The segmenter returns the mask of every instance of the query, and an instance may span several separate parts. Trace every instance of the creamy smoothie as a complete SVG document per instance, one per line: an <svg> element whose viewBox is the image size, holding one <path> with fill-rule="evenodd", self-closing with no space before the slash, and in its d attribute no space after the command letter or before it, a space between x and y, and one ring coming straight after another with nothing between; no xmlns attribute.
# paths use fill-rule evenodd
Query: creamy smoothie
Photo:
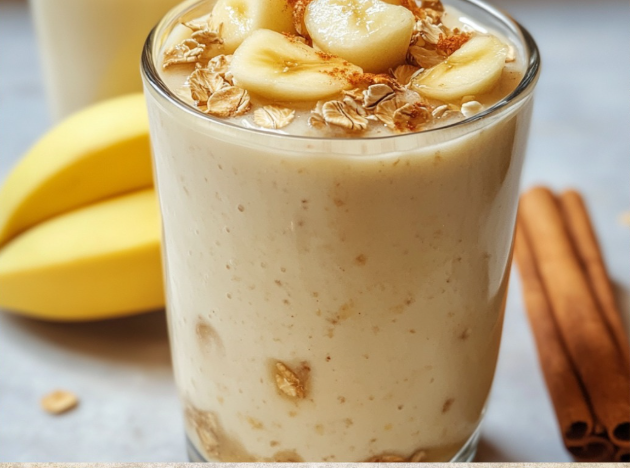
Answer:
<svg viewBox="0 0 630 468"><path fill-rule="evenodd" d="M99 100L141 90L142 86L138 63L143 43L150 30L170 8L177 4L180 0L29 0L37 32L51 114L55 120L59 120L73 112Z"/></svg>
<svg viewBox="0 0 630 468"><path fill-rule="evenodd" d="M163 240L169 324L175 376L185 409L186 428L192 459L231 462L276 461L341 462L368 461L468 461L475 455L477 431L491 386L499 347L508 280L519 181L531 109L531 93L537 77L537 52L527 33L495 12L459 0L443 12L440 2L397 6L411 13L412 28L404 52L384 66L356 54L360 66L323 48L327 40L315 44L312 22L297 13L302 3L284 4L295 20L289 30L256 37L251 30L234 46L229 27L212 25L223 3L187 3L164 19L145 48L144 69L158 192L163 218ZM481 93L457 96L449 77L438 86L439 65L450 59L449 70L463 64L472 44L478 46L478 65L489 47L501 58L498 72L482 66L481 78L467 68L458 77L473 73L476 85L494 72L493 83ZM248 61L270 43L285 65L274 77L258 67L259 81L248 82ZM428 21L454 44L451 50L437 53L421 21ZM418 55L436 54L432 66L421 66L408 52L413 45L426 49ZM292 91L285 75L306 72ZM195 53L194 37L201 30L207 43ZM263 86L282 84L275 92ZM385 7L375 2L366 11ZM331 80L309 74L322 72ZM309 66L296 65L301 57Z"/></svg>

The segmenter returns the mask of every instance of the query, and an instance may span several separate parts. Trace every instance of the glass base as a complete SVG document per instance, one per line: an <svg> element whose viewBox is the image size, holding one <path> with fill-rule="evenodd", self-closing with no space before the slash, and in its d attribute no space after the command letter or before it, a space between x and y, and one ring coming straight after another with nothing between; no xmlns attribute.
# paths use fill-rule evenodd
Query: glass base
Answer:
<svg viewBox="0 0 630 468"><path fill-rule="evenodd" d="M480 437L480 424L471 436L459 451L449 462L456 463L465 463L472 462L475 458ZM187 451L190 462L195 462L206 463L211 461L205 459L193 444L187 436L186 440Z"/></svg>
<svg viewBox="0 0 630 468"><path fill-rule="evenodd" d="M479 424L476 429L464 445L454 457L449 462L456 463L465 463L472 462L476 455L480 438L481 428L481 424Z"/></svg>

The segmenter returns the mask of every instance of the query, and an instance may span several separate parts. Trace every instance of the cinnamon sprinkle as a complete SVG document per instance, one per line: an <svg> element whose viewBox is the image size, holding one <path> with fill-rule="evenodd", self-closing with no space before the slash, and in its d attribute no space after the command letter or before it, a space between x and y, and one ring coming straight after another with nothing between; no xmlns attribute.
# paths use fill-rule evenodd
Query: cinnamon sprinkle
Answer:
<svg viewBox="0 0 630 468"><path fill-rule="evenodd" d="M387 74L381 74L365 73L361 74L354 71L348 78L349 83L354 87L366 86L365 87L375 84L385 84L393 88L399 88L400 86L393 77Z"/></svg>
<svg viewBox="0 0 630 468"><path fill-rule="evenodd" d="M347 86L327 101L318 102L312 110L308 123L313 128L329 125L344 127L340 118L324 118L322 108L326 103L339 102L357 112L360 118L351 119L351 131L363 131L376 125L383 125L396 133L415 132L435 122L448 112L449 116L463 116L459 108L435 107L436 103L425 102L413 88L411 81L414 77L441 62L465 44L473 35L469 32L461 32L458 28L451 29L442 23L443 6L439 0L400 0L400 5L412 12L416 19L405 60L387 73L363 73L347 60L322 50L313 50L320 62L328 62L320 72ZM212 41L199 41L188 38L165 52L164 67L178 63L187 64L195 69L189 77L187 91L198 109L216 116L231 117L252 111L258 112L258 121L263 123L263 128L280 128L275 121L269 121L268 115L257 101L250 102L248 93L243 95L245 99L241 104L240 92L233 82L230 67L231 55L220 55L211 59L204 68L203 63L212 53L211 47L213 42L222 42L220 26L215 32L204 23L185 23L200 39L212 36ZM291 8L294 32L280 32L288 41L313 46L304 22L306 10L312 0L286 0L286 8ZM393 99L388 105L383 105L377 98L375 106L369 106L363 96L374 84L391 88L394 100L389 92L384 100ZM230 93L237 108L215 109L226 88L231 88Z"/></svg>
<svg viewBox="0 0 630 468"><path fill-rule="evenodd" d="M305 42L305 38L299 35L286 32L281 32L281 34L293 43L300 43L304 44Z"/></svg>
<svg viewBox="0 0 630 468"><path fill-rule="evenodd" d="M454 30L455 34L448 36L443 35L445 34L440 34L438 42L436 46L437 51L442 55L449 56L463 46L471 37L471 33L464 32L464 33Z"/></svg>
<svg viewBox="0 0 630 468"><path fill-rule="evenodd" d="M318 50L316 53L320 59L327 61L337 57L335 55L331 54Z"/></svg>
<svg viewBox="0 0 630 468"><path fill-rule="evenodd" d="M304 23L304 18L307 6L312 0L287 0L288 5L292 8L293 12L293 21L294 27L298 34L305 38L310 46L312 42Z"/></svg>
<svg viewBox="0 0 630 468"><path fill-rule="evenodd" d="M415 0L401 0L400 5L406 8L412 12L416 18L421 18L425 16L425 11L424 13L423 7L417 4Z"/></svg>

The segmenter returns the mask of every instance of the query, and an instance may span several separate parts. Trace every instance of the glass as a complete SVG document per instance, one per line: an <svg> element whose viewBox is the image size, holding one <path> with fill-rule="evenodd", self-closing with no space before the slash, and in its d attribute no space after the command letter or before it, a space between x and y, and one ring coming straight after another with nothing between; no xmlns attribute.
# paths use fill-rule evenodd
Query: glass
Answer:
<svg viewBox="0 0 630 468"><path fill-rule="evenodd" d="M185 105L162 81L154 63L173 25L210 11L207 2L186 2L170 12L150 35L143 54L143 73L150 120L156 182L163 221L163 250L170 336L175 376L184 407L190 458L199 461L448 461L469 461L474 457L480 424L493 378L499 347L509 274L519 183L539 66L539 54L530 35L510 18L479 1L457 0L449 4L512 40L525 58L526 71L521 83L511 95L482 113L457 124L425 132L376 138L305 138L243 128L209 116Z"/></svg>
<svg viewBox="0 0 630 468"><path fill-rule="evenodd" d="M48 99L53 119L57 121L88 105L104 99L142 90L142 83L138 68L138 60L147 34L169 9L181 0L29 0L37 33Z"/></svg>

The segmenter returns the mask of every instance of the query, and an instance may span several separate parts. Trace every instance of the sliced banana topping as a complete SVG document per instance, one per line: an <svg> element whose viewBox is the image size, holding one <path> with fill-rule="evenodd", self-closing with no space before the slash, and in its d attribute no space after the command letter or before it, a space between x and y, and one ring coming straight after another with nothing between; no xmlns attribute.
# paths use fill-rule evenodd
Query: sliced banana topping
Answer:
<svg viewBox="0 0 630 468"><path fill-rule="evenodd" d="M164 69L173 65L190 70L183 88L183 99L210 115L227 118L250 113L249 121L259 127L275 130L283 128L296 119L328 135L340 135L344 132L371 134L415 132L461 120L476 114L492 105L494 94L488 96L501 78L506 62L518 60L516 50L490 34L475 32L472 28L452 29L443 22L443 8L438 0L272 0L218 0L211 13L177 26L173 37L167 40L163 60ZM500 90L508 89L502 80Z"/></svg>
<svg viewBox="0 0 630 468"><path fill-rule="evenodd" d="M241 43L254 31L260 29L267 29L279 32L294 33L292 9L286 0L218 0L212 11L209 23L217 29L221 28L221 35L223 42L222 52L226 54L232 54Z"/></svg>
<svg viewBox="0 0 630 468"><path fill-rule="evenodd" d="M340 56L369 72L383 72L404 62L415 22L414 14L407 8L377 0L312 0L306 9L305 24L314 45L326 52Z"/></svg>
<svg viewBox="0 0 630 468"><path fill-rule="evenodd" d="M263 97L283 101L313 101L330 96L352 87L351 81L362 74L361 69L338 57L316 50L293 38L273 31L263 29L254 32L244 41L234 54L230 68L235 82L239 86Z"/></svg>
<svg viewBox="0 0 630 468"><path fill-rule="evenodd" d="M487 35L474 36L442 62L416 76L411 83L411 87L423 96L448 102L455 102L468 95L481 95L490 91L496 84L500 78L505 65L508 47L494 36Z"/></svg>

